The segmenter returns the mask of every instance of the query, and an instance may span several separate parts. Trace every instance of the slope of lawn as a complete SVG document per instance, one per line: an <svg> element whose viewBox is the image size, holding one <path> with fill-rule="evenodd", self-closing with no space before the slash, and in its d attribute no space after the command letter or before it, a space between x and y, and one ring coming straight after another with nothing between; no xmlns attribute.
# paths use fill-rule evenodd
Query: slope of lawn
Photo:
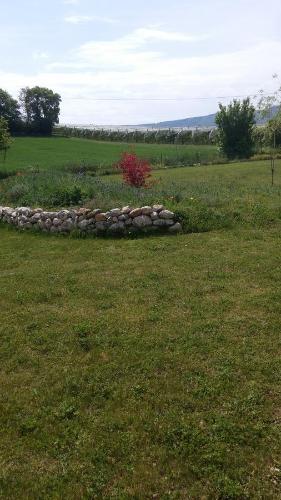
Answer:
<svg viewBox="0 0 281 500"><path fill-rule="evenodd" d="M22 170L31 167L37 167L50 170L83 163L94 166L105 166L110 167L119 160L121 153L132 149L140 156L151 159L156 163L160 163L160 158L162 153L163 159L180 159L185 158L187 163L194 162L198 162L198 154L202 161L215 161L219 156L216 146L182 146L155 144L132 144L105 142L100 142L84 139L55 137L45 138L20 137L15 139L7 155L7 159L5 164L0 160L0 169L4 169L15 171Z"/></svg>
<svg viewBox="0 0 281 500"><path fill-rule="evenodd" d="M0 496L5 499L24 498L112 498L116 499L169 498L279 498L281 484L280 341L281 223L275 223L265 229L240 229L171 237L154 237L129 240L91 239L74 239L22 233L0 226L0 306L1 310L0 377L1 388L0 437Z"/></svg>
<svg viewBox="0 0 281 500"><path fill-rule="evenodd" d="M163 203L169 208L180 213L186 219L186 231L203 231L245 224L252 226L265 226L281 218L281 159L276 162L275 185L271 186L270 161L235 163L231 164L167 169L153 171L151 188L134 189L124 184L120 175L102 176L79 175L62 171L42 171L28 172L0 180L0 204L12 206L40 206L47 208L86 204L95 208L108 209L129 204L133 206L142 206L146 204Z"/></svg>

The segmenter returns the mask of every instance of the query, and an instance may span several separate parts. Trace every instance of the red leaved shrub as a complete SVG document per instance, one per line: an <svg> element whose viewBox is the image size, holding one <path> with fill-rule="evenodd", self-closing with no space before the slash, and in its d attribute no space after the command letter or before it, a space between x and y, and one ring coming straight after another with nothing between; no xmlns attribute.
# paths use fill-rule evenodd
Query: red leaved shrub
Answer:
<svg viewBox="0 0 281 500"><path fill-rule="evenodd" d="M135 153L130 153L126 152L122 154L121 159L116 166L122 171L124 181L128 184L137 188L144 187L149 187L147 181L151 175L151 167L148 161L144 159L138 158Z"/></svg>

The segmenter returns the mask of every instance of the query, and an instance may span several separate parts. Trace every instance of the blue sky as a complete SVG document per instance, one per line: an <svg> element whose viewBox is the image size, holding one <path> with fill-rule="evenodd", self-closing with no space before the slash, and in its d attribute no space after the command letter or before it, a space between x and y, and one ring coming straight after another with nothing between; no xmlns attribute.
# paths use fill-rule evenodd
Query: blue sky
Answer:
<svg viewBox="0 0 281 500"><path fill-rule="evenodd" d="M206 114L217 110L218 96L226 96L256 94L261 87L269 91L273 89L272 73L281 73L281 0L260 1L256 0L154 0L138 2L130 0L0 0L0 86L16 97L21 87L37 85L47 86L62 94L61 123L132 124ZM176 100L148 101L152 98ZM126 99L118 101L102 99Z"/></svg>

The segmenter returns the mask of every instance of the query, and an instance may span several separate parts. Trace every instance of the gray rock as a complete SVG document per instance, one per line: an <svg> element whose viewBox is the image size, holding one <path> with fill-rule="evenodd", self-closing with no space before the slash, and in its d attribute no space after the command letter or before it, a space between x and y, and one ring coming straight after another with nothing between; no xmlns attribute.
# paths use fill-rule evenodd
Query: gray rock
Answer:
<svg viewBox="0 0 281 500"><path fill-rule="evenodd" d="M81 230L85 230L88 226L89 223L87 219L85 219L83 220L79 222L78 221L78 226Z"/></svg>
<svg viewBox="0 0 281 500"><path fill-rule="evenodd" d="M120 221L119 222L113 223L108 229L109 232L112 233L116 233L123 232L125 228L125 226L124 222Z"/></svg>
<svg viewBox="0 0 281 500"><path fill-rule="evenodd" d="M158 227L162 227L166 226L166 220L164 219L158 219L153 221L153 225Z"/></svg>
<svg viewBox="0 0 281 500"><path fill-rule="evenodd" d="M153 211L150 215L151 219L154 220L158 219L158 213L155 211Z"/></svg>
<svg viewBox="0 0 281 500"><path fill-rule="evenodd" d="M93 210L92 211L92 216L94 217L98 214L102 212L100 209L95 209Z"/></svg>
<svg viewBox="0 0 281 500"><path fill-rule="evenodd" d="M52 221L49 217L45 222L45 227L46 229L50 229L50 228L52 225Z"/></svg>
<svg viewBox="0 0 281 500"><path fill-rule="evenodd" d="M117 217L121 215L122 213L122 211L120 209L116 208L114 210L113 208L110 212L111 217Z"/></svg>
<svg viewBox="0 0 281 500"><path fill-rule="evenodd" d="M123 215L124 214L129 214L131 210L131 207L127 206L125 207L123 207L121 211Z"/></svg>
<svg viewBox="0 0 281 500"><path fill-rule="evenodd" d="M36 213L32 216L31 220L33 220L31 221L35 223L39 221L41 217L41 213Z"/></svg>
<svg viewBox="0 0 281 500"><path fill-rule="evenodd" d="M62 224L62 220L58 219L59 218L54 218L53 221L53 225L57 227L58 226Z"/></svg>
<svg viewBox="0 0 281 500"><path fill-rule="evenodd" d="M60 226L56 226L60 229L61 232L69 232L73 229L74 225L72 220L73 219L69 218L63 221L62 222Z"/></svg>
<svg viewBox="0 0 281 500"><path fill-rule="evenodd" d="M118 219L120 221L124 221L128 220L129 216L127 214L123 214L119 216Z"/></svg>
<svg viewBox="0 0 281 500"><path fill-rule="evenodd" d="M133 220L133 225L138 228L142 228L147 226L151 226L152 225L152 221L150 217L146 215L142 215L135 217Z"/></svg>
<svg viewBox="0 0 281 500"><path fill-rule="evenodd" d="M171 233L178 233L182 232L182 225L178 222L176 222L176 223L169 227L168 231Z"/></svg>
<svg viewBox="0 0 281 500"><path fill-rule="evenodd" d="M19 215L22 215L27 216L31 215L32 209L29 207L19 207L17 210Z"/></svg>
<svg viewBox="0 0 281 500"><path fill-rule="evenodd" d="M62 210L58 212L57 217L58 218L64 220L66 220L68 217L70 213L68 210Z"/></svg>
<svg viewBox="0 0 281 500"><path fill-rule="evenodd" d="M18 217L18 221L22 223L24 223L28 222L28 218L24 215L21 215Z"/></svg>
<svg viewBox="0 0 281 500"><path fill-rule="evenodd" d="M164 208L164 206L162 205L157 204L152 206L153 210L153 211L158 212L162 211Z"/></svg>
<svg viewBox="0 0 281 500"><path fill-rule="evenodd" d="M175 224L175 221L172 219L164 219L166 223L166 226L171 226Z"/></svg>
<svg viewBox="0 0 281 500"><path fill-rule="evenodd" d="M107 227L108 227L108 223L104 221L97 221L96 224L96 229L99 231L106 231Z"/></svg>
<svg viewBox="0 0 281 500"><path fill-rule="evenodd" d="M163 219L170 219L174 217L174 213L168 210L163 210L159 212L159 217Z"/></svg>

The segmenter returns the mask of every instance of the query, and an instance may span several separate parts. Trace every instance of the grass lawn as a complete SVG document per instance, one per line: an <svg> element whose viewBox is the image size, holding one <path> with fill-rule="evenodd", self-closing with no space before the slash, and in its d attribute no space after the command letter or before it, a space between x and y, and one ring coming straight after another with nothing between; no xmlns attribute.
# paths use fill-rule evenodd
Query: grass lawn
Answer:
<svg viewBox="0 0 281 500"><path fill-rule="evenodd" d="M131 239L79 239L23 233L0 225L0 385L0 498L67 499L225 499L279 498L281 485L281 406L280 319L281 178L280 159L277 163L275 184L272 188L268 161L204 167L166 169L152 173L156 183L151 189L135 190L124 185L119 176L78 176L61 170L69 162L94 161L93 152L111 163L126 145L100 143L79 139L30 139L17 139L9 153L7 166L11 171L38 165L44 170L0 180L0 204L56 206L63 205L71 194L81 194L81 202L108 209L128 203L135 205L158 202L184 214L185 230L199 233ZM176 146L139 145L144 153L152 148L165 148L172 154Z"/></svg>
<svg viewBox="0 0 281 500"><path fill-rule="evenodd" d="M0 496L5 499L24 498L113 498L118 499L167 498L279 498L281 482L280 331L281 268L280 264L281 224L275 223L265 229L242 229L169 237L154 237L131 240L90 239L82 240L21 233L0 226L0 302L1 314L0 381L1 385L0 442Z"/></svg>
<svg viewBox="0 0 281 500"><path fill-rule="evenodd" d="M7 169L13 171L23 170L29 167L37 167L51 170L73 164L78 164L82 162L92 165L110 166L118 161L122 152L131 150L133 148L138 155L151 159L155 159L155 163L160 163L160 156L163 155L164 160L168 158L176 159L185 157L187 163L198 161L198 152L202 161L215 161L218 157L217 146L184 146L149 144L134 144L103 142L99 142L86 139L52 137L50 138L39 138L25 137L23 138L16 138L9 151L5 165L0 161L0 169Z"/></svg>

